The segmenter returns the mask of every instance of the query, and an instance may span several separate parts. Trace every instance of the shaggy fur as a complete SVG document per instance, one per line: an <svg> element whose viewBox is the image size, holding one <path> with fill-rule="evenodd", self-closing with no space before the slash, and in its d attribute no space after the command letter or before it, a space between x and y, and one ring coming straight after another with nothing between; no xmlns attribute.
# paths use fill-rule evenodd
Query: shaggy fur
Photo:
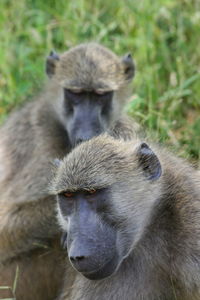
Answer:
<svg viewBox="0 0 200 300"><path fill-rule="evenodd" d="M118 241L119 245L126 242L126 235L132 238L132 244L129 253L115 273L109 277L98 281L87 279L77 273L71 293L71 297L65 295L65 290L69 292L67 281L60 299L81 300L122 300L196 300L200 299L200 178L198 173L186 162L156 146L151 146L161 165L162 173L158 180L149 180L145 175L146 170L142 168L139 159L138 150L141 144L140 140L136 138L131 141L115 140L105 134L82 144L76 148L61 162L51 188L52 194L57 194L63 191L75 191L110 187L111 195L107 200L112 206L112 219L124 236L124 240ZM64 216L59 212L58 219L63 231L67 231L67 221L63 222ZM145 163L151 165L151 159Z"/></svg>
<svg viewBox="0 0 200 300"><path fill-rule="evenodd" d="M19 272L16 294L17 299L24 300L38 299L36 300L55 299L64 269L64 263L60 264L60 260L64 261L64 256L59 245L54 243L60 233L56 222L54 197L49 195L47 188L51 171L51 163L56 157L61 158L71 150L67 132L64 126L66 122L66 115L63 111L63 87L73 88L78 86L84 89L104 88L115 89L113 103L113 108L110 118L110 127L120 116L122 107L127 97L127 86L130 81L127 77L126 62L119 58L109 50L99 45L91 43L81 45L70 50L61 55L59 59L55 54L49 56L47 60L47 73L51 74L51 79L45 90L36 101L27 103L22 109L13 113L0 130L0 190L1 194L0 201L0 285L11 286L15 273L15 269L18 264ZM34 261L40 261L34 268L24 267L28 263L31 267ZM0 289L0 298L4 291ZM28 283L22 278L27 278ZM40 255L46 259L40 259ZM52 276L52 268L55 274ZM124 67L124 78L122 73Z"/></svg>

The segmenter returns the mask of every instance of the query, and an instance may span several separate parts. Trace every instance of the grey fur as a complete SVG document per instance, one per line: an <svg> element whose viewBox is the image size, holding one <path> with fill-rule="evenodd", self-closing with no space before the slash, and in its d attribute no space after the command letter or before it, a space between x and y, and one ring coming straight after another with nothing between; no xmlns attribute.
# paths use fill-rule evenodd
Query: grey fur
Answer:
<svg viewBox="0 0 200 300"><path fill-rule="evenodd" d="M138 150L143 144L139 139L135 138L131 141L116 140L106 135L102 135L82 144L73 150L61 163L51 187L52 194L56 194L66 190L74 191L94 188L111 187L111 197L107 200L112 203L113 208L112 215L115 221L119 218L120 222L118 225L124 239L118 241L119 246L126 242L126 235L132 236L133 241L128 255L124 259L119 268L112 276L98 281L87 279L77 273L70 296L67 280L59 300L109 300L113 299L118 300L200 300L200 175L187 162L178 158L157 146L151 146L162 167L162 172L156 180L147 178L139 161ZM62 215L58 213L58 219L63 230L67 231L67 222Z"/></svg>
<svg viewBox="0 0 200 300"><path fill-rule="evenodd" d="M57 242L59 234L59 229L56 222L54 206L54 196L50 196L46 188L48 184L54 158L63 158L71 149L64 125L66 116L63 112L63 87L74 88L109 90L114 89L114 108L112 112L109 125L112 127L115 121L120 117L122 108L128 95L127 87L130 80L125 77L122 60L109 50L95 43L79 45L59 56L52 52L47 60L47 66L50 60L50 67L46 69L51 79L47 85L44 92L38 97L37 101L29 102L21 109L13 113L0 130L0 189L1 193L0 206L0 285L11 285L15 277L15 267L19 265L19 275L16 293L18 300L38 300L53 299L58 290L63 272L63 266L64 256ZM49 264L49 270L53 269L55 272L54 276L47 270ZM46 260L39 260L40 255L45 255ZM30 266L35 262L34 269Z"/></svg>

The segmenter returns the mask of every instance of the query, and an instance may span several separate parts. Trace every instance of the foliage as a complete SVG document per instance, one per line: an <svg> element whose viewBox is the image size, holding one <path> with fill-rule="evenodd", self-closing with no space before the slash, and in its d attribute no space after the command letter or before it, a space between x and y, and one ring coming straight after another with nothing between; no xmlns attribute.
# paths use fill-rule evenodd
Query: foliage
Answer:
<svg viewBox="0 0 200 300"><path fill-rule="evenodd" d="M44 68L44 58L52 48L60 52L79 43L93 40L102 43L121 55L127 52L132 52L137 64L137 73L134 83L134 92L128 105L128 112L148 129L154 137L172 145L178 150L180 154L196 160L200 157L200 119L199 115L200 109L200 54L199 36L200 28L200 0L159 0L155 1L139 0L110 1L96 0L91 1L81 0L71 1L61 0L57 1L51 0L22 0L18 1L6 0L0 0L0 7L0 106L1 120L3 120L12 109L26 100L31 98L42 86L45 79Z"/></svg>

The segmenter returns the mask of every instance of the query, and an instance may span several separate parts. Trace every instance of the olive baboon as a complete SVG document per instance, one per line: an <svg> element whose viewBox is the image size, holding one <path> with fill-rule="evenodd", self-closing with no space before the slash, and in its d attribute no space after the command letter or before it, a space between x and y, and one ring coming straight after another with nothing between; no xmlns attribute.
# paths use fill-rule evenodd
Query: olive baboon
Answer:
<svg viewBox="0 0 200 300"><path fill-rule="evenodd" d="M56 157L62 158L76 144L109 129L120 116L122 108L127 97L128 86L134 75L134 65L130 54L121 59L107 49L95 43L79 45L60 56L52 52L47 59L46 71L50 79L45 92L35 101L28 103L20 110L12 114L0 131L0 188L1 194L0 221L0 285L7 285L14 281L15 267L19 266L18 283L16 293L18 299L23 300L38 299L36 300L54 299L56 290L59 285L63 270L58 267L63 255L57 244L57 236L59 231L56 221L54 210L54 197L49 195L46 189L51 161ZM51 264L49 268L55 270L53 285L51 272L45 272L45 277L41 271ZM32 268L26 265L32 265L34 260L34 277ZM22 278L29 279L29 284L20 282L25 282ZM37 278L36 283L32 278ZM46 259L40 259L41 255Z"/></svg>
<svg viewBox="0 0 200 300"><path fill-rule="evenodd" d="M177 158L156 146L150 147L145 143L136 138L131 141L125 141L114 139L105 134L79 145L61 162L51 187L52 193L57 194L58 204L58 220L64 232L64 245L68 252L68 256L74 269L79 272L74 282L70 297L67 282L60 299L87 300L109 300L113 299L140 300L196 300L200 298L200 179L194 169L181 159Z"/></svg>

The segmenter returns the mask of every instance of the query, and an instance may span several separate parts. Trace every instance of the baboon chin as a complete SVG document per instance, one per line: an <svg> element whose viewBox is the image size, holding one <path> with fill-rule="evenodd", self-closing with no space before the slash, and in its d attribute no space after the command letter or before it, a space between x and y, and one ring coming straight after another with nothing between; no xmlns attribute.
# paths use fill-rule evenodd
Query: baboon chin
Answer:
<svg viewBox="0 0 200 300"><path fill-rule="evenodd" d="M200 263L199 228L200 206L200 179L196 171L185 162L157 146L141 141L137 138L130 141L118 140L104 134L78 146L60 162L50 191L57 196L58 220L64 232L63 246L68 250L68 257L72 265L77 272L77 277L72 289L71 298L62 297L59 299L87 300L128 299L136 300L162 299L195 300L200 298L200 278L199 273Z"/></svg>

